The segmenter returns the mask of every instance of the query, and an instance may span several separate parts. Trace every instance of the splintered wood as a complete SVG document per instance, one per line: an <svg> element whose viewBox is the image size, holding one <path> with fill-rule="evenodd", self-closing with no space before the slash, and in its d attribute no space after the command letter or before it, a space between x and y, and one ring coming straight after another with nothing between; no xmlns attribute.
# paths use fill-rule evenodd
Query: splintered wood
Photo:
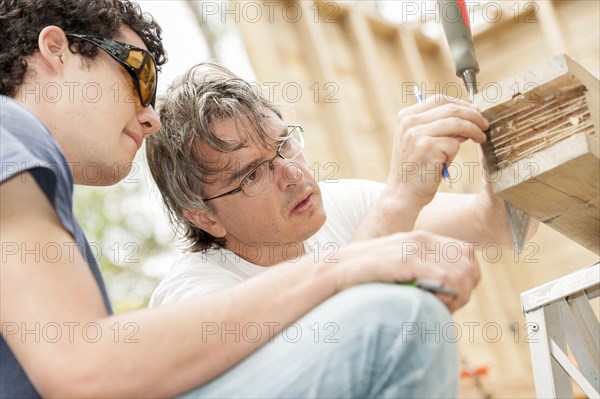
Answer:
<svg viewBox="0 0 600 399"><path fill-rule="evenodd" d="M584 94L587 89L584 85L577 85L541 99L537 93L518 100L532 104L522 110L515 111L509 110L490 123L490 137L495 150L499 168L504 168L547 148L575 134L582 133L594 134L594 126L591 120L587 102Z"/></svg>
<svg viewBox="0 0 600 399"><path fill-rule="evenodd" d="M598 80L565 55L560 55L545 63L499 83L503 91L498 101L486 101L485 95L477 95L476 102L489 122L488 141L483 146L491 183L498 195L529 214L594 252L600 254L600 212L599 191L600 169L598 133L600 105ZM523 92L515 93L515 87L529 88Z"/></svg>

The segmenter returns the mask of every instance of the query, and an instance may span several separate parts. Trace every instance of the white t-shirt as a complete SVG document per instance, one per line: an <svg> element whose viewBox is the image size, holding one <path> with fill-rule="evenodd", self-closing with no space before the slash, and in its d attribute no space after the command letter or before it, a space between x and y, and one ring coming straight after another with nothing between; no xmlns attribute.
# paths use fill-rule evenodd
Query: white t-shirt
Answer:
<svg viewBox="0 0 600 399"><path fill-rule="evenodd" d="M150 302L150 307L179 302L184 299L208 293L234 285L271 268L255 265L229 250L220 248L202 252L186 253L176 261L169 273L161 282L152 295ZM339 249L350 241L355 231L382 192L384 185L373 181L345 179L343 180L319 182L327 218L325 223L318 232L303 243L305 257L313 257L316 261L333 262ZM284 253L289 263L297 262L300 258L301 249L299 245L285 244ZM250 259L255 256L257 248L248 248L245 257ZM275 250L276 246L269 250Z"/></svg>

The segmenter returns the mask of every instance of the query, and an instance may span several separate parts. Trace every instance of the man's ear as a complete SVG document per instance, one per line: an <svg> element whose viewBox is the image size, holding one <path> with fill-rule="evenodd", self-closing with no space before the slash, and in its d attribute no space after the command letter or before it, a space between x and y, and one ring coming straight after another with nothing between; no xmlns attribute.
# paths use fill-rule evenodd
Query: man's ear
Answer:
<svg viewBox="0 0 600 399"><path fill-rule="evenodd" d="M64 31L60 28L56 26L46 26L40 33L38 37L38 43L39 51L42 61L46 67L59 74L65 64L65 57L69 54L68 41Z"/></svg>
<svg viewBox="0 0 600 399"><path fill-rule="evenodd" d="M192 224L208 233L214 237L219 238L224 237L227 233L226 229L221 225L217 217L213 214L206 210L184 210L183 214Z"/></svg>

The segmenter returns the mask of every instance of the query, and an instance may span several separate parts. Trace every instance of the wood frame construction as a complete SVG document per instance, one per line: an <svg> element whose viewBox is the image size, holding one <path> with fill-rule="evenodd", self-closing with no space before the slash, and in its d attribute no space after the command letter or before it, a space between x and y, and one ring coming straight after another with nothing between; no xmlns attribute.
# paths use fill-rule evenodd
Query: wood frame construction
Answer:
<svg viewBox="0 0 600 399"><path fill-rule="evenodd" d="M600 95L599 80L566 55L560 55L498 83L499 97L497 101L489 101L483 92L475 100L490 123L489 140L484 146L490 181L497 194L517 207L594 252L600 254L600 207L599 196L600 166L599 151Z"/></svg>

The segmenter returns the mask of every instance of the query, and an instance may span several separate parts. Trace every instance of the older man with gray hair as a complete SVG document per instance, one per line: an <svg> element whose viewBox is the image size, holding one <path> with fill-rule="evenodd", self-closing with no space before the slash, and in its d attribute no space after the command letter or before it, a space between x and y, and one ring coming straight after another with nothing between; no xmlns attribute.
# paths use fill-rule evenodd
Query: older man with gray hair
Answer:
<svg viewBox="0 0 600 399"><path fill-rule="evenodd" d="M286 125L278 108L254 90L253 86L218 64L205 63L195 66L173 83L156 108L163 128L147 141L147 159L174 228L187 244L187 253L180 258L152 296L151 306L182 302L198 296L225 292L277 271L283 273L298 262L323 264L331 270L345 267L344 285L354 286L364 281L342 263L337 251L350 242L385 236L400 238L394 253L402 258L397 266L403 275L371 280L389 283L409 283L425 279L440 283L436 295L401 284L367 284L333 296L293 324L301 336L291 344L285 330L262 350L265 375L287 375L281 382L242 375L256 386L257 396L354 396L353 386L359 386L360 397L451 397L457 395L457 365L454 345L434 336L425 337L418 333L405 334L408 326L434 331L450 320L448 314L466 303L480 276L469 241L511 243L501 201L487 187L478 195L435 195L440 181L433 175L402 176L401 163L411 162L429 169L453 159L464 140L483 142L489 124L472 104L437 96L427 103L406 108L400 113L389 177L386 184L356 180L344 180L316 183L303 156L305 136L301 125ZM211 325L210 334L235 335L243 341L249 339L247 327L233 321L230 327ZM368 259L392 262L389 251L364 246ZM448 247L457 248L452 259L436 256L431 252ZM383 327L376 337L354 339L375 325ZM272 289L294 292L296 282L292 282ZM314 272L307 267L305 277L309 281ZM256 305L267 308L275 305L269 301ZM322 339L328 331L330 340ZM364 270L375 271L378 265Z"/></svg>

